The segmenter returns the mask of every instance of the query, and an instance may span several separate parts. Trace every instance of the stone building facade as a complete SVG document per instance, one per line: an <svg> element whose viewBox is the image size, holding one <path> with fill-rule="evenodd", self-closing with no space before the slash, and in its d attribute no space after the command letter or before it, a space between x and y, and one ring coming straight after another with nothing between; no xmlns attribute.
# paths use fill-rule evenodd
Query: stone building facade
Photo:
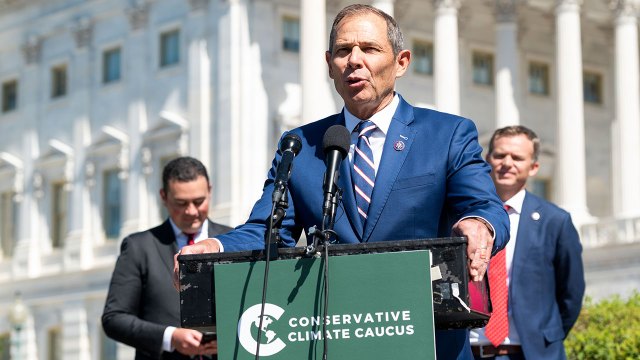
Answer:
<svg viewBox="0 0 640 360"><path fill-rule="evenodd" d="M244 221L259 192L281 132L341 110L342 103L329 80L324 59L332 18L349 0L0 0L0 345L3 358L29 359L132 359L132 350L105 339L99 321L120 240L127 234L159 223L164 217L158 194L161 167L171 157L189 154L202 160L209 168L214 186L211 219L233 226ZM640 260L632 256L640 250L640 99L638 52L638 0L362 0L395 15L405 35L405 46L414 52L409 73L397 83L397 91L413 104L458 114L475 120L484 146L496 127L519 123L533 128L542 137L542 168L530 189L569 210L582 233L588 294L597 298L640 288ZM18 332L7 319L17 291L29 311L24 325Z"/></svg>

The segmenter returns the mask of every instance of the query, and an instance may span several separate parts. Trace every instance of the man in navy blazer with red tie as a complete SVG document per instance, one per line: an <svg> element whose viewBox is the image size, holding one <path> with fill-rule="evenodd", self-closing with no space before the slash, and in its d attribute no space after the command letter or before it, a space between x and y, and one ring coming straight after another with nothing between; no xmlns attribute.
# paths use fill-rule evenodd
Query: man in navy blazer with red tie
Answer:
<svg viewBox="0 0 640 360"><path fill-rule="evenodd" d="M540 140L533 131L523 126L509 126L498 130L493 134L486 157L493 170L491 175L502 200L507 206L511 224L511 238L505 250L507 280L508 326L505 332L493 341L498 342L497 346L490 344L492 319L484 329L476 329L471 332L473 351L477 358L486 357L500 359L566 359L563 341L576 321L581 309L585 286L580 239L568 212L525 190L527 179L536 175L539 168L538 159ZM492 261L489 268L491 290L494 289L492 273L497 265Z"/></svg>
<svg viewBox="0 0 640 360"><path fill-rule="evenodd" d="M336 17L331 31L329 49L326 53L329 75L346 105L341 113L292 130L302 140L302 149L296 157L288 184L289 205L279 234L287 246L294 246L301 233L314 225L323 225L323 177L326 170L323 137L328 128L334 125L342 125L352 132L361 121L369 120L377 126L369 138L373 159L369 159L375 170L375 183L366 215L359 214L352 179L352 160L356 135L352 135L353 141L349 157L342 162L339 171L339 186L344 192L337 211L334 229L340 243L356 243L464 235L469 237L470 276L481 280L490 256L505 245L508 238L508 219L489 176L490 169L482 157L475 126L472 121L458 116L412 106L394 91L395 81L404 74L410 62L410 51L403 48L402 34L394 19L382 11L368 5L351 5L342 10ZM255 205L247 222L226 235L183 249L183 253L224 252L264 248L265 219L269 218L277 166L282 156L278 150L263 190L263 195ZM472 357L466 330L440 331L435 335L438 359L468 359Z"/></svg>

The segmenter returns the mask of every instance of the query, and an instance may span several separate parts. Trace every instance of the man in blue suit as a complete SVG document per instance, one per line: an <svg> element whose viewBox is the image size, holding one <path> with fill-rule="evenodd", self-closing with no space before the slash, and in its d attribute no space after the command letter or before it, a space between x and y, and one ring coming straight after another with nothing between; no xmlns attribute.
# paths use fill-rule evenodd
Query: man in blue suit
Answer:
<svg viewBox="0 0 640 360"><path fill-rule="evenodd" d="M349 160L342 161L339 173L339 186L344 192L336 216L334 229L340 243L354 243L440 237L455 235L468 237L469 273L475 280L482 279L490 256L504 246L508 238L508 219L489 176L490 168L482 158L475 125L468 119L431 110L413 107L394 91L395 81L404 74L410 63L410 51L403 48L402 34L394 19L376 8L364 5L350 5L336 16L331 30L329 49L326 53L329 74L345 103L344 110L340 113L292 130L302 141L302 149L296 157L288 186L289 205L279 234L286 246L294 246L302 231L314 225L321 226L323 218L323 176L326 170L322 141L326 130L333 125L343 125L352 131L367 119L374 124L368 140L371 150L368 162L375 172L372 193L366 196L369 210L363 211L355 197L363 195L352 183L353 159L357 134L353 134ZM282 156L278 150L264 186L262 197L255 205L248 221L226 235L183 249L182 254L255 249L263 249L266 228L265 219L269 218L277 166ZM472 359L467 330L437 332L436 338L438 359Z"/></svg>
<svg viewBox="0 0 640 360"><path fill-rule="evenodd" d="M475 358L487 357L499 359L566 359L563 342L577 319L581 308L585 287L580 240L569 213L525 190L527 179L536 174L539 168L538 158L540 140L533 131L523 126L510 126L498 130L493 134L486 157L493 170L491 174L499 195L507 207L511 224L511 238L505 249L507 284L508 326L503 335L494 340L497 346L490 343L493 317L485 329L477 329L470 332ZM493 276L495 263L492 259L489 269L490 287L494 291Z"/></svg>

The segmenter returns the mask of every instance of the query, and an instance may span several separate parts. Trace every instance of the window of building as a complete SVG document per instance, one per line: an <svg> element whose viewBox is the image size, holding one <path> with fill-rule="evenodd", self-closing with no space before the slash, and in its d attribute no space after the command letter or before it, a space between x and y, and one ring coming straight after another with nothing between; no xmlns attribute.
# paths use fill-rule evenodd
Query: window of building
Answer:
<svg viewBox="0 0 640 360"><path fill-rule="evenodd" d="M52 184L52 216L51 220L52 234L52 246L55 248L62 248L64 240L67 233L68 211L68 193L65 188L65 184L61 182Z"/></svg>
<svg viewBox="0 0 640 360"><path fill-rule="evenodd" d="M545 199L550 200L551 196L551 180L546 178L532 178L527 181L527 190L536 195Z"/></svg>
<svg viewBox="0 0 640 360"><path fill-rule="evenodd" d="M179 37L180 33L178 29L162 33L160 37L160 66L163 67L178 64L180 60L180 46Z"/></svg>
<svg viewBox="0 0 640 360"><path fill-rule="evenodd" d="M433 45L428 42L418 40L414 40L413 47L412 61L414 68L414 72L418 74L433 75Z"/></svg>
<svg viewBox="0 0 640 360"><path fill-rule="evenodd" d="M8 112L17 109L18 91L18 84L17 80L13 80L2 83L2 112Z"/></svg>
<svg viewBox="0 0 640 360"><path fill-rule="evenodd" d="M489 53L481 52L474 52L472 56L473 68L473 83L481 85L487 85L491 86L493 83L493 76L494 70L493 59L493 55Z"/></svg>
<svg viewBox="0 0 640 360"><path fill-rule="evenodd" d="M543 63L531 62L529 65L528 77L529 89L529 93L538 95L542 95L546 96L549 95L549 66Z"/></svg>
<svg viewBox="0 0 640 360"><path fill-rule="evenodd" d="M61 65L51 68L51 98L56 98L64 96L67 94L67 69L66 65Z"/></svg>
<svg viewBox="0 0 640 360"><path fill-rule="evenodd" d="M115 48L105 51L103 54L103 83L110 83L115 81L120 80L121 74L121 48Z"/></svg>
<svg viewBox="0 0 640 360"><path fill-rule="evenodd" d="M583 76L583 83L584 101L589 103L596 104L602 104L602 75L597 73L584 71Z"/></svg>
<svg viewBox="0 0 640 360"><path fill-rule="evenodd" d="M164 156L159 159L159 169L164 169L167 164L177 156L173 154L168 156ZM162 201L159 196L157 198L159 202L160 216L161 219L167 219L169 216L169 214L166 207L162 205ZM163 186L162 182L159 186Z"/></svg>
<svg viewBox="0 0 640 360"><path fill-rule="evenodd" d="M10 348L11 344L10 339L10 333L2 333L4 334L0 334L0 360L9 360L11 359L10 354Z"/></svg>
<svg viewBox="0 0 640 360"><path fill-rule="evenodd" d="M104 205L103 224L107 239L115 239L119 234L121 226L121 194L122 182L118 175L119 171L117 170L109 170L104 172L104 194L103 192Z"/></svg>
<svg viewBox="0 0 640 360"><path fill-rule="evenodd" d="M11 256L13 251L13 247L16 240L15 231L15 226L17 218L17 207L13 200L15 192L3 192L0 196L0 244L3 256L6 258Z"/></svg>
<svg viewBox="0 0 640 360"><path fill-rule="evenodd" d="M101 347L100 360L117 360L117 343L110 338L106 336L102 330L101 332Z"/></svg>
<svg viewBox="0 0 640 360"><path fill-rule="evenodd" d="M283 32L282 44L283 50L298 53L299 52L300 42L300 22L298 18L290 17L284 17L282 21L282 34Z"/></svg>
<svg viewBox="0 0 640 360"><path fill-rule="evenodd" d="M62 341L61 332L60 328L52 328L48 330L47 337L48 342L47 345L47 360L62 360Z"/></svg>

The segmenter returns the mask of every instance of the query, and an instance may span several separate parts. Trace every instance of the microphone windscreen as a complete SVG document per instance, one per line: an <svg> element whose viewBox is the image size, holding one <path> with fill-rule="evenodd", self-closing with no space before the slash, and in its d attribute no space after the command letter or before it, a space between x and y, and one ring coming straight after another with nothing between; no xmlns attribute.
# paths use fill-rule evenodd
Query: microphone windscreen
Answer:
<svg viewBox="0 0 640 360"><path fill-rule="evenodd" d="M323 139L323 149L325 154L329 151L334 150L338 150L341 154L343 159L345 158L348 152L351 143L350 134L346 127L342 125L334 125L329 127L325 133Z"/></svg>
<svg viewBox="0 0 640 360"><path fill-rule="evenodd" d="M284 152L285 151L291 151L295 156L299 153L302 147L301 140L299 136L293 133L287 133L281 141L280 146L280 151Z"/></svg>

